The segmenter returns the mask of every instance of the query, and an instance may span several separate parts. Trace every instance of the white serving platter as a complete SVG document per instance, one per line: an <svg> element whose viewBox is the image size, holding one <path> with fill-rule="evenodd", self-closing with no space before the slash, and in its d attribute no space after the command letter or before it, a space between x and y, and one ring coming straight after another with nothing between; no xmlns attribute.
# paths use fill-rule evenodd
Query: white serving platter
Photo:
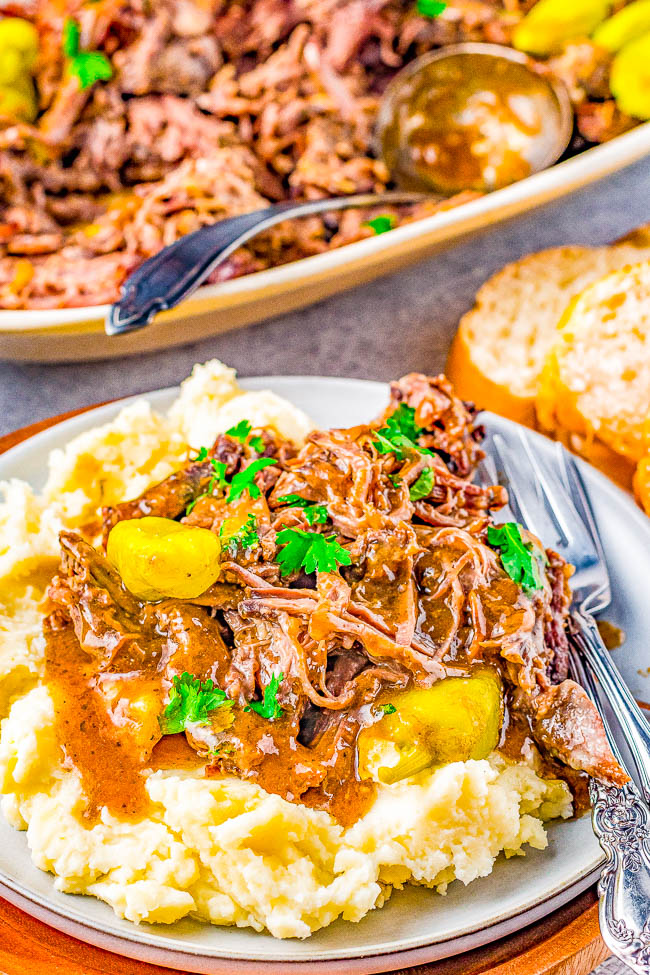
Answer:
<svg viewBox="0 0 650 975"><path fill-rule="evenodd" d="M142 331L125 336L107 337L102 330L108 305L39 311L0 311L0 359L39 362L78 361L125 356L191 342L293 310L390 273L430 255L461 238L581 188L632 163L650 153L650 122L640 125L626 133L489 195L374 237L335 250L216 285L205 286L178 307L160 315L152 325Z"/></svg>

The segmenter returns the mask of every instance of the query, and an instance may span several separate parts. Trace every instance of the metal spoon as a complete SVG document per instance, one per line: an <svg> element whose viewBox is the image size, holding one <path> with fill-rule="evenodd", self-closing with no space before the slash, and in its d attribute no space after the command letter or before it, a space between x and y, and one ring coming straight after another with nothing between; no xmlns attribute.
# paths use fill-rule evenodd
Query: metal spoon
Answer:
<svg viewBox="0 0 650 975"><path fill-rule="evenodd" d="M395 76L382 98L377 121L374 145L377 155L383 157L402 191L273 204L261 210L223 220L186 235L142 264L123 284L120 299L110 307L104 327L108 335L124 334L145 327L158 312L174 307L204 283L211 272L247 241L283 220L344 209L418 203L435 193L438 199L469 187L488 191L505 182L496 180L488 162L481 174L472 163L471 182L449 184L449 173L461 172L473 155L470 134L485 142L483 129L508 124L508 115L524 114L521 143L526 135L525 102L526 75L530 76L530 89L535 91L537 129L529 134L536 149L525 162L531 173L553 164L565 150L572 135L573 113L564 84L535 73L526 56L506 47L489 44L460 44L417 58ZM448 132L438 124L426 151L445 162L445 167L414 162L405 148L417 127L406 109L410 97L418 96L417 115L422 124L437 117L430 104L422 111L422 95L426 101L428 80L434 80L449 109L449 128L457 146L467 128L468 143L449 160ZM490 116L490 104L477 88L477 76L489 80L491 71L500 76L502 88L493 98L495 103L494 118ZM447 72L450 87L444 90L440 80ZM467 104L459 97L466 81ZM512 183L527 172L505 180Z"/></svg>

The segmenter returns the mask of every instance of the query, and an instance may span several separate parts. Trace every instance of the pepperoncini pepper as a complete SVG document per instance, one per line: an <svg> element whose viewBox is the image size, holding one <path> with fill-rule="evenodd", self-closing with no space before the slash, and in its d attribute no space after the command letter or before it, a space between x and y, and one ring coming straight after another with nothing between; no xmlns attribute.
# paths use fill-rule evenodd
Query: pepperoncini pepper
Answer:
<svg viewBox="0 0 650 975"><path fill-rule="evenodd" d="M467 677L449 677L441 680L429 688L416 688L392 695L389 704L381 706L386 713L377 722L361 731L358 741L360 773L362 777L375 777L385 784L392 784L427 769L457 761L486 758L498 743L503 713L501 681L496 671L486 666ZM380 764L388 759L396 759L392 764Z"/></svg>
<svg viewBox="0 0 650 975"><path fill-rule="evenodd" d="M120 521L111 531L107 545L107 557L119 573L126 588L139 599L153 601L168 598L190 599L199 596L215 583L220 574L220 543L217 535L208 529L181 524L171 519L156 517Z"/></svg>
<svg viewBox="0 0 650 975"><path fill-rule="evenodd" d="M614 58L610 75L610 87L620 110L628 115L647 120L650 119L650 31L624 45Z"/></svg>
<svg viewBox="0 0 650 975"><path fill-rule="evenodd" d="M611 0L538 0L515 29L513 36L513 47L533 55L544 56L560 52L565 43L575 38L589 36L608 15L611 8Z"/></svg>
<svg viewBox="0 0 650 975"><path fill-rule="evenodd" d="M34 121L37 113L37 103L32 74L38 54L39 40L37 31L29 21L15 17L7 17L0 20L0 116L7 116L18 121Z"/></svg>

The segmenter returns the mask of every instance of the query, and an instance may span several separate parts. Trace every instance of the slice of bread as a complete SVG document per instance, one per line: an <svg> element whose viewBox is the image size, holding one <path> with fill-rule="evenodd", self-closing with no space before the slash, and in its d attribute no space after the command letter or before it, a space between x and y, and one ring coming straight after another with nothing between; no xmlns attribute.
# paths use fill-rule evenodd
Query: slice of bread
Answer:
<svg viewBox="0 0 650 975"><path fill-rule="evenodd" d="M536 400L537 419L540 427L629 487L636 467L647 452L646 434L650 420L650 260L606 275L574 298L564 313L539 378Z"/></svg>
<svg viewBox="0 0 650 975"><path fill-rule="evenodd" d="M650 452L639 462L635 473L633 485L635 496L639 504L650 517Z"/></svg>
<svg viewBox="0 0 650 975"><path fill-rule="evenodd" d="M579 246L552 248L529 256L510 264L484 284L478 291L474 308L463 317L451 348L446 371L461 396L487 408L529 425L535 424L535 399L540 372L554 339L558 321L572 298L587 286L612 270L650 258L650 230L646 226L611 246L594 248Z"/></svg>

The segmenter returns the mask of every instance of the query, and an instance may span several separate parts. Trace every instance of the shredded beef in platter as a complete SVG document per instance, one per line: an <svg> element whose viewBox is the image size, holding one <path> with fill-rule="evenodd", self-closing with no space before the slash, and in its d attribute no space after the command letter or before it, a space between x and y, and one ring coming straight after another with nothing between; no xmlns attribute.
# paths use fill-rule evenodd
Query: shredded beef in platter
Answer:
<svg viewBox="0 0 650 975"><path fill-rule="evenodd" d="M12 309L92 305L115 299L126 276L161 247L207 223L261 208L276 200L379 191L389 186L389 173L372 152L372 133L380 96L392 76L413 57L446 44L475 40L509 44L515 26L532 3L527 0L450 0L442 16L420 17L412 0L132 0L67 1L33 0L27 4L0 3L0 13L24 16L36 25L41 43L36 73L39 112L33 125L0 120L0 307ZM372 235L367 221L377 210L298 220L274 229L234 254L212 279L222 280L304 257ZM541 67L566 80L576 110L580 137L603 142L634 124L615 107L608 90L609 55L583 39ZM76 77L65 70L62 35L67 16L79 20L82 50L98 50L110 59L114 77L81 90ZM405 223L474 198L466 192L448 200L379 211Z"/></svg>
<svg viewBox="0 0 650 975"><path fill-rule="evenodd" d="M526 544L540 576L532 589L520 583L488 535L493 513L507 502L503 489L472 482L482 451L472 409L457 398L446 378L411 374L391 386L390 404L375 422L346 429L314 430L299 451L269 429L245 436L220 434L213 445L138 497L104 510L104 544L72 532L61 533L61 566L49 589L48 650L57 681L74 678L78 700L88 695L113 748L117 737L140 766L147 763L162 733L157 714L148 739L134 733L129 701L168 701L173 682L183 675L213 681L230 705L186 727L188 743L207 764L207 775L234 774L290 799L329 810L343 822L355 820L372 796L372 783L357 772L357 737L381 715L382 702L404 691L430 688L446 678L490 672L503 684L505 708L499 747L515 761L535 747L543 774L567 779L575 793L587 773L615 786L627 780L608 747L600 717L584 691L567 676L567 635L570 566L530 536ZM151 516L209 530L222 538L218 580L195 599L134 596L109 556L111 529ZM330 564L282 563L288 536L337 545L338 557ZM233 543L225 526L253 519L254 541ZM251 490L231 498L231 487L253 464ZM263 713L274 681L276 714ZM227 481L214 486L215 463ZM411 499L413 485L420 484L421 499ZM71 719L60 732L65 747Z"/></svg>

